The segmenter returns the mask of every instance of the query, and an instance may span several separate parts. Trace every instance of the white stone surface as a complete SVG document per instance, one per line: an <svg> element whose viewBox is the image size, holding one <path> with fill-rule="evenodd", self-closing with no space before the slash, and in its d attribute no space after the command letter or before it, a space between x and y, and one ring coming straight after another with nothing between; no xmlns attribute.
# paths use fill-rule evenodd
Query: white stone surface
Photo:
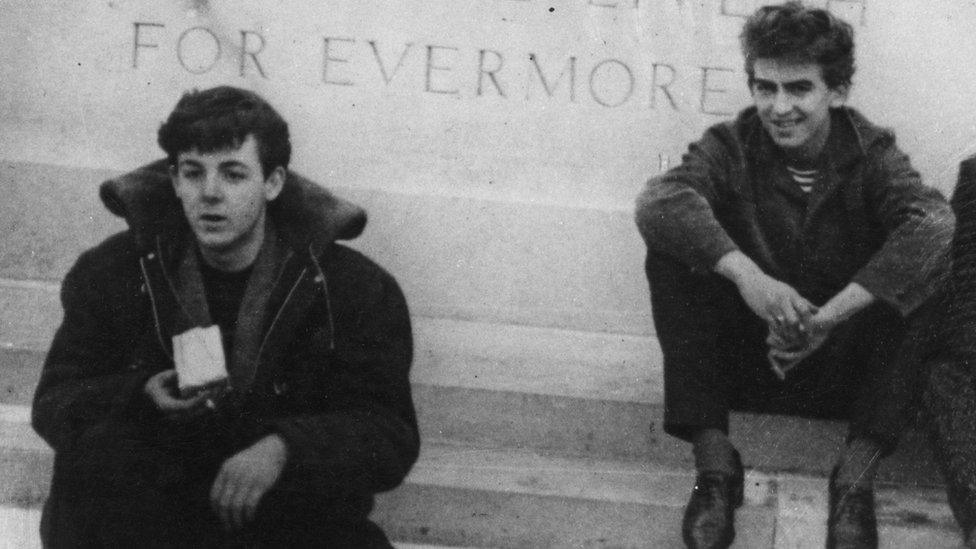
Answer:
<svg viewBox="0 0 976 549"><path fill-rule="evenodd" d="M32 549L41 547L39 534L40 516L40 509L25 509L13 507L0 506L0 549Z"/></svg>
<svg viewBox="0 0 976 549"><path fill-rule="evenodd" d="M642 270L643 245L631 221L632 200L648 176L673 163L702 130L748 103L736 38L744 15L761 3L757 0L566 0L558 3L541 0L337 0L325 3L201 0L165 2L142 0L21 2L0 0L0 161L121 171L158 157L154 133L183 90L223 83L253 88L268 97L292 124L296 169L331 187L347 190L375 214L361 246L401 279L414 306L432 316L646 334L649 316ZM953 185L958 159L976 150L976 110L971 107L976 75L965 67L976 54L976 3L953 0L930 0L922 10L913 0L818 0L854 23L857 34L858 71L851 102L878 122L892 127L928 182L948 192ZM50 225L48 202L18 193L28 217L16 235L29 241ZM70 178L46 192L61 197ZM18 183L4 181L0 188L9 193Z"/></svg>
<svg viewBox="0 0 976 549"><path fill-rule="evenodd" d="M659 154L674 158L707 126L747 103L737 39L743 16L762 3L754 0L665 1L607 0L487 0L473 3L450 0L342 0L326 3L285 3L208 1L154 2L139 0L76 3L66 0L38 3L4 0L0 36L0 116L5 130L0 140L4 158L124 169L155 155L154 131L182 89L227 83L252 87L269 96L294 123L299 167L362 187L410 189L415 192L580 205L627 205L643 180L660 166ZM894 127L931 182L946 189L959 156L974 149L976 117L969 101L976 77L964 69L976 53L976 37L970 32L976 9L972 2L931 0L920 11L915 1L822 0L857 27L858 70L853 101L881 122Z"/></svg>

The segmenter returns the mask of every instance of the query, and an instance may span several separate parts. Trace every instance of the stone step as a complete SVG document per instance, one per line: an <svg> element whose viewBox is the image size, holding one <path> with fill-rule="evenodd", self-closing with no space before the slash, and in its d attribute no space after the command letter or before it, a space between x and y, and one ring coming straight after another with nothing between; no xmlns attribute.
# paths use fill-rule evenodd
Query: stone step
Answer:
<svg viewBox="0 0 976 549"><path fill-rule="evenodd" d="M39 535L40 515L40 508L24 508L0 505L0 549L42 549Z"/></svg>
<svg viewBox="0 0 976 549"><path fill-rule="evenodd" d="M42 545L39 537L40 517L40 509L35 508L27 509L16 507L9 507L0 505L0 549L41 549ZM394 542L394 549L463 549L460 547L452 547L440 545L421 544Z"/></svg>
<svg viewBox="0 0 976 549"><path fill-rule="evenodd" d="M468 446L429 445L407 485L380 498L375 517L395 537L412 541L440 543L465 543L495 547L680 547L680 518L694 479L687 471L673 470L645 462L549 457L522 450L473 448ZM770 476L749 474L745 506L739 511L737 546L741 548L773 547L775 528L775 486Z"/></svg>
<svg viewBox="0 0 976 549"><path fill-rule="evenodd" d="M402 487L379 497L374 517L394 539L425 545L479 547L680 547L680 520L693 480L693 473L646 462L545 456L525 450L480 448L454 444L425 444L420 460ZM737 514L737 548L803 548L824 546L826 479L781 473L769 474L752 470L747 473L746 504ZM959 539L942 490L881 483L877 494L879 519L885 547L956 547ZM22 509L32 521L47 491L52 452L22 423L23 413L6 408L0 425L1 459L6 481L0 490L0 505Z"/></svg>
<svg viewBox="0 0 976 549"><path fill-rule="evenodd" d="M690 469L677 469L643 460L548 456L528 450L426 442L420 459L403 486L379 497L374 517L394 539L412 543L477 547L671 547L680 546L680 518L694 479ZM826 479L788 473L766 473L752 469L747 474L745 507L737 514L738 548L802 548L823 546L826 502ZM884 547L954 547L959 539L942 490L911 485L879 483L877 498ZM29 427L26 408L4 405L0 410L0 467L6 479L0 486L0 505L36 511L47 495L51 470L52 452ZM916 540L919 545L906 545L904 540Z"/></svg>
<svg viewBox="0 0 976 549"><path fill-rule="evenodd" d="M694 478L690 472L637 462L583 458L552 458L523 451L478 449L469 447L443 446L430 449L407 485L382 497L375 517L400 539L448 543L460 541L496 547L623 547L646 548L681 547L680 522ZM747 471L745 506L737 512L735 548L818 549L826 544L826 478ZM960 539L942 490L880 484L876 492L881 548L958 548Z"/></svg>
<svg viewBox="0 0 976 549"><path fill-rule="evenodd" d="M662 433L663 404L660 349L652 337L575 331L414 317L416 352L411 380L424 440L461 442L478 446L523 448L548 454L608 458L646 459L676 467L691 467L691 457L686 444ZM731 433L748 466L765 471L786 471L823 475L829 471L843 442L845 427L837 422L782 416L737 413L732 416ZM0 349L0 403L28 405L43 361L43 351L25 344L26 349ZM881 479L935 485L941 482L924 437L919 432L910 430L896 455L884 462Z"/></svg>
<svg viewBox="0 0 976 549"><path fill-rule="evenodd" d="M30 412L27 407L8 405L0 405L0 469L3 473L3 482L0 482L0 505L5 505L28 509L39 507L48 494L54 454L44 441L34 432L29 423Z"/></svg>

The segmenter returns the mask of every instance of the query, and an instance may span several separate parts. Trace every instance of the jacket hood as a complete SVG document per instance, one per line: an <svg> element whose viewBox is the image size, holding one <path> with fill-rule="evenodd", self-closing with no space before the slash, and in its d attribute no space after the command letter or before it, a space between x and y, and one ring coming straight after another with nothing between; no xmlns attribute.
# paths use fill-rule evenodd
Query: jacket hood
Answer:
<svg viewBox="0 0 976 549"><path fill-rule="evenodd" d="M367 219L366 212L361 208L340 198L306 178L289 170L281 194L267 206L269 217L273 219L279 232L295 250L311 249L315 255L320 255L333 241L354 239L362 233ZM154 249L156 237L172 242L188 228L181 204L173 189L166 159L161 159L118 177L107 180L101 184L99 194L107 209L116 215L125 219L139 249Z"/></svg>

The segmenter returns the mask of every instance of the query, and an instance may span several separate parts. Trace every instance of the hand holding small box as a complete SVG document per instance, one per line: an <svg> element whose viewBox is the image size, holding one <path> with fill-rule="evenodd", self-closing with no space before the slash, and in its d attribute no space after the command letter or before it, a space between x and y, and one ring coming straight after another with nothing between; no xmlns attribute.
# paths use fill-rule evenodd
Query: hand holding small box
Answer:
<svg viewBox="0 0 976 549"><path fill-rule="evenodd" d="M206 389L225 384L228 376L219 326L213 325L206 328L197 327L173 337L173 354L180 395L185 398Z"/></svg>
<svg viewBox="0 0 976 549"><path fill-rule="evenodd" d="M166 370L151 377L146 383L144 390L159 410L170 419L177 421L185 421L215 409L220 397L229 387L222 344L218 327L212 326L208 328L197 328L173 337L173 345L175 369Z"/></svg>

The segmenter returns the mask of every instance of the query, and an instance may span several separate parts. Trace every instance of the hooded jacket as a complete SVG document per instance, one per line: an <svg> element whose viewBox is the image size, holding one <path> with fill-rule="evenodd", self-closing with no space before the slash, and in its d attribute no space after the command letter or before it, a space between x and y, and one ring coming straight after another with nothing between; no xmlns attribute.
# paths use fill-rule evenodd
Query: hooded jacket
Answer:
<svg viewBox="0 0 976 549"><path fill-rule="evenodd" d="M874 125L856 111L847 107L831 110L831 131L823 154L822 179L808 197L794 184L776 147L763 128L755 107L743 110L735 120L712 126L684 155L682 164L650 180L637 200L636 223L650 251L670 255L698 272L709 272L723 255L740 249L770 275L789 284L820 306L853 281L904 315L911 313L935 293L948 273L948 251L955 220L944 198L934 189L924 186L890 131Z"/></svg>
<svg viewBox="0 0 976 549"><path fill-rule="evenodd" d="M367 519L374 493L397 487L418 457L419 439L408 376L412 355L411 329L406 302L394 279L366 257L334 241L358 237L367 221L364 211L290 171L280 196L268 206L269 230L245 290L229 362L233 391L200 425L217 463L272 432L284 438L289 458L273 492L313 500L319 520L350 524ZM125 477L127 455L114 455L105 434L133 427L140 437L151 438L170 429L142 389L150 376L172 367L172 337L191 326L207 322L206 300L198 276L185 277L186 259L194 257L192 236L162 160L102 184L100 194L108 210L126 220L129 228L83 253L63 281L61 297L65 315L47 357L33 403L33 427L55 450L55 473L42 527L46 540L73 539L59 524L59 515L66 515L58 500L84 475L99 475L119 484L144 481Z"/></svg>

